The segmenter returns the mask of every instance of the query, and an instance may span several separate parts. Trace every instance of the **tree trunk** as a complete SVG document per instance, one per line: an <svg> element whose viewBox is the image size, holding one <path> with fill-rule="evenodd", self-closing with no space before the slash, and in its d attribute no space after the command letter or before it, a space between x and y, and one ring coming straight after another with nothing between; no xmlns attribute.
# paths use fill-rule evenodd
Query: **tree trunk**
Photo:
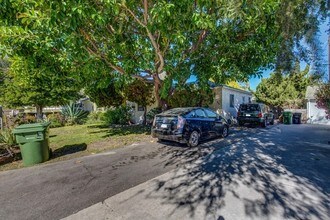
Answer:
<svg viewBox="0 0 330 220"><path fill-rule="evenodd" d="M167 109L168 108L167 104L165 100L161 98L160 93L161 88L162 86L162 82L159 78L157 74L155 74L153 75L154 83L154 87L155 97L157 105L157 107L162 109L163 111Z"/></svg>
<svg viewBox="0 0 330 220"><path fill-rule="evenodd" d="M147 106L144 106L144 110L143 119L143 125L146 125L147 123L146 117L147 111Z"/></svg>
<svg viewBox="0 0 330 220"><path fill-rule="evenodd" d="M36 105L36 116L37 120L42 120L43 118L43 107L40 105Z"/></svg>

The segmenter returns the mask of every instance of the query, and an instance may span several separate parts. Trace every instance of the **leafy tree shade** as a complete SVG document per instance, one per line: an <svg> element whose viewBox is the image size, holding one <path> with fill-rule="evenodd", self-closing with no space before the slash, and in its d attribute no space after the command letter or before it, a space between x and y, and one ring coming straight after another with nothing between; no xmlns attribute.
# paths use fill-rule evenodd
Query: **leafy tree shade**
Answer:
<svg viewBox="0 0 330 220"><path fill-rule="evenodd" d="M282 108L296 108L303 107L305 94L306 92L307 86L314 82L311 76L309 76L309 68L308 66L301 72L299 64L296 64L295 69L291 71L288 75L284 75L279 72L273 72L268 79L262 79L261 83L257 87L256 91L254 94L256 97L258 102L262 102L269 105L273 107Z"/></svg>
<svg viewBox="0 0 330 220"><path fill-rule="evenodd" d="M317 107L320 108L324 109L326 110L327 118L330 119L330 83L322 83L317 91L316 96Z"/></svg>
<svg viewBox="0 0 330 220"><path fill-rule="evenodd" d="M116 79L107 77L102 78L94 78L94 81L87 83L84 93L89 96L91 100L101 107L120 106L126 104L126 101L131 101L143 106L146 106L150 104L154 101L152 91L152 84L151 84L139 79L131 80L130 84L123 83Z"/></svg>
<svg viewBox="0 0 330 220"><path fill-rule="evenodd" d="M10 59L10 67L4 71L1 71L1 77L3 80L0 86L0 99L4 106L15 107L26 105L34 105L37 110L38 119L42 117L42 109L46 106L66 104L67 101L75 99L77 97L79 89L78 88L76 79L67 73L62 71L54 65L50 66L47 65L47 61L42 60L42 58L36 60L31 57L22 57L16 56Z"/></svg>
<svg viewBox="0 0 330 220"><path fill-rule="evenodd" d="M154 96L152 92L152 84L151 84L140 79L135 79L132 83L127 86L126 85L125 93L128 100L137 103L142 106L144 106L143 124L147 123L146 122L147 106L151 104L155 101Z"/></svg>
<svg viewBox="0 0 330 220"><path fill-rule="evenodd" d="M133 82L127 85L124 91L125 91L125 95L127 99L128 100L136 103L140 105L145 107L151 104L155 101L152 92L152 84L146 82L140 79L135 79Z"/></svg>
<svg viewBox="0 0 330 220"><path fill-rule="evenodd" d="M33 0L19 1L3 0L0 7L1 47L7 54L25 54L27 50L35 55L58 59L62 66L66 68L73 66L74 69L84 66L90 71L107 68L109 74L121 74L129 82L131 77L141 78L145 76L153 79L156 99L159 105L164 105L169 96L174 82L184 85L192 73L197 77L200 88L207 90L207 82L211 77L217 83L224 83L231 80L246 81L250 75L260 75L260 68L275 64L281 69L291 68L294 56L316 58L308 54L304 48L300 46L301 39L306 38L311 45L315 45L314 37L318 30L319 20L327 16L326 0L279 0L257 1L236 0L198 1L185 0L175 1L102 1L69 1L45 1ZM293 53L293 47L298 48L299 53ZM166 78L158 77L166 71ZM100 65L89 65L95 61Z"/></svg>
<svg viewBox="0 0 330 220"><path fill-rule="evenodd" d="M210 89L203 89L198 86L199 85L193 84L189 84L182 87L177 88L173 89L172 93L170 97L167 101L168 101L169 107L185 107L189 106L194 107L200 106L203 107L210 105L213 101L214 96L212 90Z"/></svg>
<svg viewBox="0 0 330 220"><path fill-rule="evenodd" d="M113 79L103 78L103 83L101 78L97 79L97 78L87 84L85 88L84 93L90 98L92 102L96 103L97 106L102 107L119 106L125 104L126 98L125 100L125 96L123 92L124 87L116 85L116 83Z"/></svg>

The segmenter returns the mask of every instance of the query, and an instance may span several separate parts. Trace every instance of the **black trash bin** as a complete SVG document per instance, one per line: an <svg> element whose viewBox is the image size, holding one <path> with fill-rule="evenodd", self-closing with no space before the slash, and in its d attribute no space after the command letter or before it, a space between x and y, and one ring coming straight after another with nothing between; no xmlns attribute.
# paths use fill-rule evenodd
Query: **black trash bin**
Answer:
<svg viewBox="0 0 330 220"><path fill-rule="evenodd" d="M301 119L302 113L293 113L293 124L301 124Z"/></svg>

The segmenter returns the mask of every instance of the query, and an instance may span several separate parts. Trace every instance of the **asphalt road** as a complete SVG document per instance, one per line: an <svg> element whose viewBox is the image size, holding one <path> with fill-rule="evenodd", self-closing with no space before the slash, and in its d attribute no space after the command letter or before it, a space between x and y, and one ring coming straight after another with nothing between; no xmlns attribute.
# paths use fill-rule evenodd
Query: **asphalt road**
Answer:
<svg viewBox="0 0 330 220"><path fill-rule="evenodd" d="M250 160L255 155L259 155L261 151L269 157L288 168L293 174L305 178L323 192L326 199L330 192L330 151L328 143L330 139L330 127L303 125L282 126L270 126L266 129L254 128L246 128L235 130L225 139L217 139L207 142L196 148L191 148L171 143L140 143L105 153L62 162L0 173L0 219L59 219L68 216L137 185L174 169L196 164L199 160L205 161L198 168L187 174L205 173L220 173L233 179L238 168L240 176L243 171L238 167L247 165L241 161L243 158L253 165L257 160ZM276 174L280 172L276 167L271 167L263 162L264 158L258 158L261 167L256 167ZM273 191L269 193L277 203L282 200L276 198L285 195L275 195ZM252 175L258 176L258 172L251 170ZM180 186L174 191L180 194ZM329 205L325 205L325 210L329 212ZM267 179L267 184L272 186L271 182ZM302 217L291 210L292 214ZM216 185L217 190L223 186ZM321 202L327 204L330 200ZM267 194L267 190L263 193Z"/></svg>

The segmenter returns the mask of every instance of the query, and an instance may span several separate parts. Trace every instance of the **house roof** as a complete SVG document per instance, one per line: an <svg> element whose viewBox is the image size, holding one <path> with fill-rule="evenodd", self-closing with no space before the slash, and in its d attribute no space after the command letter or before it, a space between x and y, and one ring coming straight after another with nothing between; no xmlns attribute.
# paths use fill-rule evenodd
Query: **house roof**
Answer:
<svg viewBox="0 0 330 220"><path fill-rule="evenodd" d="M232 87L222 84L210 84L210 86L212 89L215 88L220 87L235 91L242 93L249 94L247 95L252 95L252 92L245 90L240 89Z"/></svg>
<svg viewBox="0 0 330 220"><path fill-rule="evenodd" d="M318 87L319 86L308 86L306 90L305 99L315 99L315 95L317 91Z"/></svg>

